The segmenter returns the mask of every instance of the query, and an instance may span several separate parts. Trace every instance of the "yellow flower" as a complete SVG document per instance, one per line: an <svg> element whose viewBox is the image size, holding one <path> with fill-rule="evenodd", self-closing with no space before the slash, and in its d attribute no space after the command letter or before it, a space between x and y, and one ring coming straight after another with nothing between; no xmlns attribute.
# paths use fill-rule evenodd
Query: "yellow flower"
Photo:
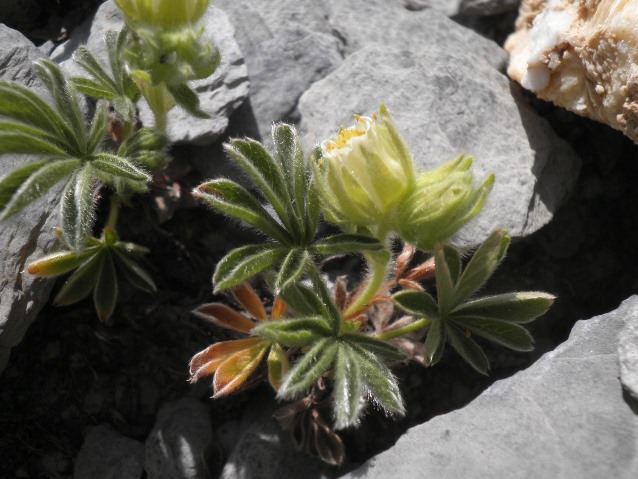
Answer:
<svg viewBox="0 0 638 479"><path fill-rule="evenodd" d="M403 240L425 251L433 251L437 243L447 240L475 216L480 212L494 183L494 175L490 174L478 188L474 186L474 179L471 171L472 157L460 156L434 170L424 173L417 179L415 192L403 203L398 212L397 232Z"/></svg>
<svg viewBox="0 0 638 479"><path fill-rule="evenodd" d="M173 28L197 22L204 14L211 0L115 0L116 5L120 8L128 19L136 22L149 24L166 28Z"/></svg>
<svg viewBox="0 0 638 479"><path fill-rule="evenodd" d="M322 154L318 167L320 190L326 202L327 215L330 220L338 223L369 227L373 227L388 222L395 209L411 192L414 182L414 169L411 155L407 147L397 132L387 111L382 104L379 115L374 114L372 118L355 116L355 123L352 127L340 130L336 137L326 140L321 144Z"/></svg>

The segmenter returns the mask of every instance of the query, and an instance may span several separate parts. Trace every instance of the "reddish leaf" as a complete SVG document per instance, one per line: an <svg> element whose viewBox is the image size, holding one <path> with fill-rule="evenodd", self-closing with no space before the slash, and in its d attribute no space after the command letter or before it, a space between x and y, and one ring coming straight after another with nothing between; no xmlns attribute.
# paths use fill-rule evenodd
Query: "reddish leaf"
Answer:
<svg viewBox="0 0 638 479"><path fill-rule="evenodd" d="M347 280L347 276L339 276L335 283L334 289L334 293L335 303L340 311L344 311L346 307L347 299L348 301Z"/></svg>
<svg viewBox="0 0 638 479"><path fill-rule="evenodd" d="M412 260L416 252L416 248L412 245L405 243L403 250L395 260L395 278L401 278L407 267Z"/></svg>
<svg viewBox="0 0 638 479"><path fill-rule="evenodd" d="M268 319L265 309L256 291L247 283L243 283L232 290L232 294L242 307L256 319L260 321L264 321Z"/></svg>
<svg viewBox="0 0 638 479"><path fill-rule="evenodd" d="M274 321L275 320L279 319L285 315L287 309L287 305L281 297L277 296L274 301L272 308L271 317Z"/></svg>
<svg viewBox="0 0 638 479"><path fill-rule="evenodd" d="M415 281L406 279L402 279L400 280L399 281L399 285L405 289L411 289L415 290L424 291L424 289L420 284Z"/></svg>
<svg viewBox="0 0 638 479"><path fill-rule="evenodd" d="M259 344L247 349L242 350L225 359L216 371L213 381L214 394L212 398L216 398L229 395L245 382L258 366L269 347L269 344L259 340Z"/></svg>
<svg viewBox="0 0 638 479"><path fill-rule="evenodd" d="M412 280L419 281L427 279L434 277L436 272L435 261L434 256L420 265L410 270L405 276L406 279Z"/></svg>
<svg viewBox="0 0 638 479"><path fill-rule="evenodd" d="M202 378L214 374L222 362L234 354L245 349L249 349L262 342L261 338L249 338L245 339L215 343L204 350L198 353L191 359L190 366L191 382L195 382Z"/></svg>
<svg viewBox="0 0 638 479"><path fill-rule="evenodd" d="M218 326L229 329L248 334L256 325L253 321L229 307L220 303L208 303L200 306L192 312L200 318L211 322Z"/></svg>

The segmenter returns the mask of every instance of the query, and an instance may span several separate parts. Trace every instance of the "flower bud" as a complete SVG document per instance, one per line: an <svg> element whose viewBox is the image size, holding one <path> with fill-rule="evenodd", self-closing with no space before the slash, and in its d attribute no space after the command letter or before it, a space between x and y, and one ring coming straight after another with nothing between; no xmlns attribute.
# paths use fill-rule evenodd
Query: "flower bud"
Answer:
<svg viewBox="0 0 638 479"><path fill-rule="evenodd" d="M211 0L115 0L116 4L125 15L129 21L149 24L165 28L173 28L197 22L204 14Z"/></svg>
<svg viewBox="0 0 638 479"><path fill-rule="evenodd" d="M407 198L414 186L414 169L411 155L406 145L398 134L386 109L382 104L379 115L374 114L372 118L355 116L355 125L347 129L341 129L337 136L321 143L322 155L318 164L320 190L327 204L325 209L327 218L336 223L367 227L373 227L388 222L395 208Z"/></svg>
<svg viewBox="0 0 638 479"><path fill-rule="evenodd" d="M434 170L422 174L416 181L415 191L401 206L398 211L397 232L403 240L425 251L433 251L437 243L447 240L481 211L488 194L491 190L494 182L494 175L490 174L484 182L477 188L473 184L473 175L470 169L473 158L460 155L459 157Z"/></svg>

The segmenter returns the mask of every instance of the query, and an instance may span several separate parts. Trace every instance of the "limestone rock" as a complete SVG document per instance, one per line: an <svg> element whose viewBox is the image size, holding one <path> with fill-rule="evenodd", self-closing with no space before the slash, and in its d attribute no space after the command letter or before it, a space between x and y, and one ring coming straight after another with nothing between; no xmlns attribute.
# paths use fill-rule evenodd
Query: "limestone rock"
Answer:
<svg viewBox="0 0 638 479"><path fill-rule="evenodd" d="M469 15L486 16L498 14L514 10L519 7L521 0L463 0L459 9L459 13L463 15Z"/></svg>
<svg viewBox="0 0 638 479"><path fill-rule="evenodd" d="M138 479L142 477L143 469L142 465L144 449L143 444L133 439L123 436L109 425L105 424L93 427L87 435L75 461L74 474L74 479Z"/></svg>
<svg viewBox="0 0 638 479"><path fill-rule="evenodd" d="M620 379L624 388L635 401L638 401L638 317L632 316L627 318L626 324L620 335L620 340L618 348L618 352L620 368Z"/></svg>
<svg viewBox="0 0 638 479"><path fill-rule="evenodd" d="M508 72L512 78L544 100L550 101L575 113L604 123L621 131L638 144L638 32L635 27L638 16L638 0L621 1L609 0L590 1L572 0L523 0L514 32L508 39L505 46L511 57Z"/></svg>
<svg viewBox="0 0 638 479"><path fill-rule="evenodd" d="M224 12L213 6L203 16L202 23L206 28L204 35L213 39L215 44L221 50L222 60L216 72L209 78L192 82L191 85L198 94L202 109L211 115L210 119L204 120L194 117L177 107L169 113L167 134L173 143L192 143L203 144L210 143L219 138L228 126L228 117L244 101L248 94L248 81L246 68L239 48L234 38L234 29ZM74 30L72 38L67 42L59 46L51 55L52 59L64 65L66 71L75 75L84 75L81 69L72 63L71 57L76 48L84 43L102 62L107 62L107 55L102 36L109 30L119 31L123 25L123 17L112 0L108 0L100 6L94 18L88 20ZM144 102L140 102L140 112L143 123L153 124L152 114Z"/></svg>
<svg viewBox="0 0 638 479"><path fill-rule="evenodd" d="M426 50L444 49L442 51L455 50L461 46L467 51L487 61L497 68L504 68L506 57L502 49L494 42L485 38L470 30L459 25L434 9L427 9L420 11L408 11L397 2L382 0L351 0L347 2L340 0L324 0L329 7L329 20L334 32L343 39L345 52L352 53L367 45L375 44L418 52Z"/></svg>
<svg viewBox="0 0 638 479"><path fill-rule="evenodd" d="M535 231L551 219L553 211L563 202L577 178L580 161L566 143L556 137L548 124L517 99L517 93L505 76L486 61L476 57L470 46L457 40L451 35L444 50L435 48L419 51L398 50L376 45L366 47L348 57L339 69L315 84L300 100L301 128L306 148L336 134L337 125L350 126L354 113L368 115L377 110L381 102L385 103L409 146L419 167L425 169L432 168L464 152L475 157L474 172L481 181L490 171L496 174L495 186L482 213L461 231L458 239L461 244L478 244L497 226L508 228L513 236L523 236Z"/></svg>
<svg viewBox="0 0 638 479"><path fill-rule="evenodd" d="M154 428L146 440L144 461L147 474L149 479L204 479L210 477L210 471L207 451L213 440L213 433L207 406L195 399L189 398L184 398L165 405L159 411Z"/></svg>
<svg viewBox="0 0 638 479"><path fill-rule="evenodd" d="M638 296L632 296L615 312L576 323L568 340L554 351L546 354L528 369L504 380L498 381L465 408L435 418L411 429L389 450L380 454L346 477L371 479L391 477L420 478L425 470L429 476L445 479L452 478L508 477L514 478L551 477L592 479L606 477L629 479L638 477L638 418L623 399L618 379L617 349L619 332L627 322L638 320Z"/></svg>
<svg viewBox="0 0 638 479"><path fill-rule="evenodd" d="M401 2L406 9L416 11L427 9L434 9L449 16L455 15L459 13L459 8L463 0L402 0Z"/></svg>
<svg viewBox="0 0 638 479"><path fill-rule="evenodd" d="M232 453L228 459L220 476L221 479L303 478L308 479L328 479L334 477L332 468L318 460L300 451L296 451L287 431L283 431L278 423L271 415L276 406L272 399L255 396L249 404L240 425L239 437Z"/></svg>
<svg viewBox="0 0 638 479"><path fill-rule="evenodd" d="M326 20L327 13L322 3L315 0L262 0L258 2L247 0L219 0L214 3L228 13L236 29L236 37L247 66L250 83L250 105L262 139L269 139L271 123L288 118L296 106L299 98L312 84L336 68L342 61L341 42L330 33L330 27Z"/></svg>
<svg viewBox="0 0 638 479"><path fill-rule="evenodd" d="M53 282L36 278L28 274L25 270L27 264L47 253L57 243L51 229L57 225L57 191L52 191L17 215L0 224L0 372L4 369L8 360L10 349L20 342L30 324L48 299ZM32 67L32 62L43 56L36 47L20 33L0 24L0 79L8 81L14 81L26 86L46 98L45 90ZM0 162L0 177L25 164L34 161L33 157L22 155L2 155Z"/></svg>

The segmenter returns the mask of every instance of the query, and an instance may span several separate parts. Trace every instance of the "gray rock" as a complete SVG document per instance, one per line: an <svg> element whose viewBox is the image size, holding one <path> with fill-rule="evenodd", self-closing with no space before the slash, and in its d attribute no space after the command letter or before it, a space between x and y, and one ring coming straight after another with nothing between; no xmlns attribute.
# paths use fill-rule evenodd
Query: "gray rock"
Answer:
<svg viewBox="0 0 638 479"><path fill-rule="evenodd" d="M397 2L382 0L350 0L346 2L339 0L324 0L329 7L329 21L334 32L343 40L345 51L350 54L367 45L375 44L418 52L436 50L453 53L461 48L470 55L481 57L497 68L504 69L506 57L505 52L495 43L466 28L459 25L436 10L408 11ZM474 61L472 56L470 63Z"/></svg>
<svg viewBox="0 0 638 479"><path fill-rule="evenodd" d="M21 341L27 329L48 299L53 283L47 280L38 279L28 274L25 270L27 264L47 253L57 243L51 229L57 225L57 192L53 191L28 207L20 213L0 224L0 372L4 369L9 358L10 350ZM49 98L31 65L34 61L42 56L38 49L20 33L0 24L0 79L17 82L28 87L44 98ZM21 155L3 155L0 161L0 177L34 160L33 157Z"/></svg>
<svg viewBox="0 0 638 479"><path fill-rule="evenodd" d="M459 11L460 14L469 15L486 16L504 13L515 10L519 7L521 0L462 0Z"/></svg>
<svg viewBox="0 0 638 479"><path fill-rule="evenodd" d="M417 11L428 9L433 9L450 16L456 15L459 11L459 7L463 0L401 0L402 5L408 10Z"/></svg>
<svg viewBox="0 0 638 479"><path fill-rule="evenodd" d="M210 477L211 466L208 462L208 451L213 440L213 432L207 406L195 399L189 398L185 398L166 404L160 409L153 429L146 441L145 448L145 468L149 479L202 479Z"/></svg>
<svg viewBox="0 0 638 479"><path fill-rule="evenodd" d="M627 320L626 324L620 335L620 340L618 348L618 352L620 368L620 380L625 390L638 402L638 319L634 316L629 316Z"/></svg>
<svg viewBox="0 0 638 479"><path fill-rule="evenodd" d="M337 67L342 61L341 42L330 33L330 26L326 20L327 14L322 3L315 0L262 0L258 2L247 0L220 0L215 4L228 13L236 29L236 36L246 63L250 80L250 103L260 136L266 140L270 134L270 125L275 121L287 119L295 108L299 98L314 82L322 78Z"/></svg>
<svg viewBox="0 0 638 479"><path fill-rule="evenodd" d="M287 431L283 431L278 423L272 416L273 411L277 408L273 400L255 396L247 408L240 425L239 439L236 443L233 451L223 469L219 479L256 479L285 478L326 479L334 477L333 469L320 461L302 452L296 450Z"/></svg>
<svg viewBox="0 0 638 479"><path fill-rule="evenodd" d="M624 401L618 378L617 350L619 333L627 321L638 321L638 296L632 296L615 312L576 323L568 340L554 351L546 354L527 370L497 382L465 408L433 419L411 429L389 450L377 456L346 477L371 479L391 477L412 478L422 477L425 470L430 477L451 478L507 477L512 478L633 478L638 477L638 418Z"/></svg>
<svg viewBox="0 0 638 479"><path fill-rule="evenodd" d="M513 236L522 236L532 233L550 220L554 211L564 200L577 179L580 162L569 146L557 137L546 122L539 117L518 98L518 89L490 64L470 52L471 46L444 37L440 40L447 47L426 49L420 52L393 49L376 45L366 47L348 57L335 72L312 86L301 98L299 108L302 119L300 128L306 148L334 135L339 125L351 125L353 113L369 115L383 102L394 115L397 126L409 145L419 167L423 169L433 168L463 152L475 156L474 171L480 181L490 172L496 172L496 183L483 212L458 235L459 244L478 244L496 227L508 228Z"/></svg>
<svg viewBox="0 0 638 479"><path fill-rule="evenodd" d="M91 428L79 452L75 462L74 479L141 479L143 471L144 446L140 442L122 435L109 425L105 424Z"/></svg>
<svg viewBox="0 0 638 479"><path fill-rule="evenodd" d="M187 143L208 144L219 138L228 126L228 117L248 96L248 82L247 71L239 47L234 38L235 31L226 14L212 5L201 21L206 28L204 36L211 38L222 53L222 61L216 72L209 78L192 82L191 85L199 96L201 108L212 116L205 121L194 117L179 108L175 108L168 114L169 122L167 132L170 140L175 143ZM88 20L74 30L72 38L57 48L51 55L52 59L64 65L66 72L85 76L81 69L72 63L71 56L80 45L85 44L97 57L106 63L107 55L102 36L108 31L119 31L123 25L123 16L112 1L108 0L100 6L94 18ZM140 112L142 121L147 124L153 124L152 114L144 102L140 103Z"/></svg>

